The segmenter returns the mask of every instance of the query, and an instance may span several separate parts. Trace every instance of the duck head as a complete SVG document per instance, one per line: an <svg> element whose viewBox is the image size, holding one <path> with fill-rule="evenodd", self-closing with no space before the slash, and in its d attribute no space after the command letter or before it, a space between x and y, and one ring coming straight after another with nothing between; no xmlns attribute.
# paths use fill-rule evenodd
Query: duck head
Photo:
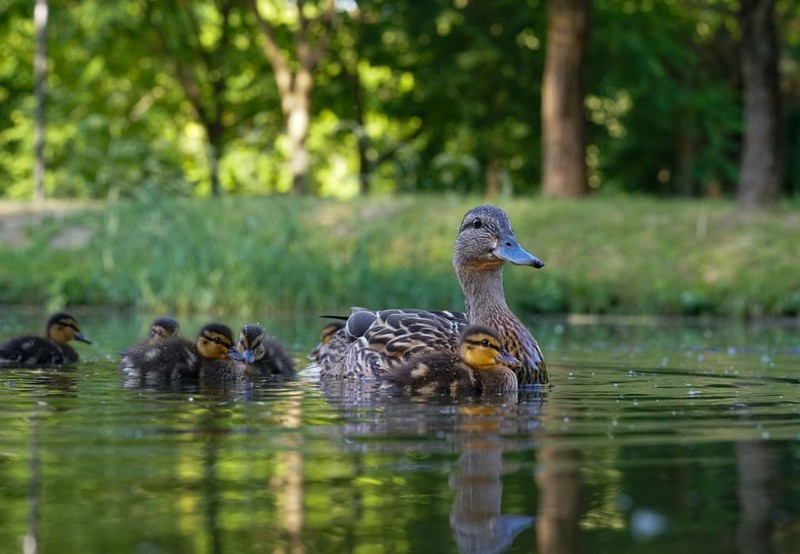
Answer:
<svg viewBox="0 0 800 554"><path fill-rule="evenodd" d="M234 344L232 331L228 326L221 323L209 323L201 328L196 341L197 350L204 358L212 360L222 360L228 358L239 361L244 359L235 348Z"/></svg>
<svg viewBox="0 0 800 554"><path fill-rule="evenodd" d="M266 353L263 342L265 337L265 332L263 328L255 324L247 324L242 327L239 334L239 340L236 347L237 351L248 364L252 364L257 360L262 359Z"/></svg>
<svg viewBox="0 0 800 554"><path fill-rule="evenodd" d="M161 340L178 335L180 330L179 323L173 318L167 317L155 319L150 328L150 333L148 339L147 339L149 343L155 343Z"/></svg>
<svg viewBox="0 0 800 554"><path fill-rule="evenodd" d="M70 315L62 312L55 314L48 319L47 326L47 336L56 343L65 344L72 340L76 340L92 345L92 341L85 336L80 330L76 319Z"/></svg>
<svg viewBox="0 0 800 554"><path fill-rule="evenodd" d="M489 269L496 268L506 262L518 265L540 268L545 265L540 259L520 246L515 236L508 217L504 211L494 206L484 205L468 210L463 219L455 243L453 264L456 268Z"/></svg>
<svg viewBox="0 0 800 554"><path fill-rule="evenodd" d="M459 346L459 354L464 361L471 366L481 369L487 369L500 364L512 367L521 363L506 351L499 336L494 330L484 326L474 325L465 328L460 337Z"/></svg>

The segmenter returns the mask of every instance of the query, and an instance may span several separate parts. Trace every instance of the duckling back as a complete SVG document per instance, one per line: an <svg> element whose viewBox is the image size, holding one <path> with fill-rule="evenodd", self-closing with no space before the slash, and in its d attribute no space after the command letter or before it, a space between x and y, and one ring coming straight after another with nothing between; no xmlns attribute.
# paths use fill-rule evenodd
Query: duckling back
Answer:
<svg viewBox="0 0 800 554"><path fill-rule="evenodd" d="M457 355L451 352L433 352L423 354L405 364L391 368L380 377L384 382L386 387L401 390L405 392L429 395L446 395L455 396L475 394L480 392L479 384L474 370Z"/></svg>
<svg viewBox="0 0 800 554"><path fill-rule="evenodd" d="M123 357L120 364L121 370L126 374L133 377L155 376L170 379L195 378L199 375L201 358L194 343L180 337L170 337L154 343L143 344L129 350Z"/></svg>

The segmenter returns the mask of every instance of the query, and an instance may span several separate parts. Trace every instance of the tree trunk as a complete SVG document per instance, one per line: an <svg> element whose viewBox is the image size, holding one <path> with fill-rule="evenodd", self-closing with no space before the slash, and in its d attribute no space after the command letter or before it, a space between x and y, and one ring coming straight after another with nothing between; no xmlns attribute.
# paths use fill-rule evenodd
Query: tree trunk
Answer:
<svg viewBox="0 0 800 554"><path fill-rule="evenodd" d="M775 201L779 195L782 175L782 156L779 130L780 108L778 72L778 44L775 17L775 0L742 0L739 18L742 34L741 54L744 95L744 121L745 131L737 201L743 209L763 208Z"/></svg>
<svg viewBox="0 0 800 554"><path fill-rule="evenodd" d="M486 199L494 199L498 197L502 191L502 178L501 174L502 170L502 165L499 159L495 156L491 156L486 164L485 173L486 186L485 195Z"/></svg>
<svg viewBox="0 0 800 554"><path fill-rule="evenodd" d="M335 5L334 0L326 0L321 7L322 11L313 20L308 18L302 0L297 0L294 4L298 19L298 28L294 34L294 50L297 56L297 69L293 70L287 56L277 42L276 35L270 23L260 15L257 0L249 0L249 6L255 17L263 39L262 46L266 57L272 66L277 86L281 99L281 107L286 120L293 194L303 195L308 192L308 175L310 167L309 154L306 142L310 126L311 110L311 96L314 85L313 73L327 50L330 39Z"/></svg>
<svg viewBox="0 0 800 554"><path fill-rule="evenodd" d="M585 157L585 129L583 76L589 32L590 0L549 0L545 69L543 79L542 106L543 162L543 193L549 196L564 197L581 197L588 192L587 173Z"/></svg>
<svg viewBox="0 0 800 554"><path fill-rule="evenodd" d="M285 96L282 100L283 109L287 123L287 134L289 141L290 158L289 163L292 180L292 192L297 195L304 195L308 192L307 179L310 167L307 139L310 126L311 96L313 85L313 78L310 72L301 70L294 77L294 86L289 90L285 91Z"/></svg>
<svg viewBox="0 0 800 554"><path fill-rule="evenodd" d="M47 67L47 43L46 38L47 34L48 4L47 0L36 0L34 16L36 43L36 50L34 66L35 72L35 93L37 105L36 110L35 141L34 190L34 200L39 201L44 200L45 196L44 184L45 168L44 150L46 125L45 112L45 103L46 99L45 86Z"/></svg>

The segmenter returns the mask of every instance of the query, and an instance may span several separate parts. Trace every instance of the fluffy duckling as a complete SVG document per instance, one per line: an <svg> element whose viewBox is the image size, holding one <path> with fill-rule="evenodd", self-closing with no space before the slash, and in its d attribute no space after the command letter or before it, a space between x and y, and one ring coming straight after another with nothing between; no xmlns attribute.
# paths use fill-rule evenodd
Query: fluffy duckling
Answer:
<svg viewBox="0 0 800 554"><path fill-rule="evenodd" d="M205 379L215 381L238 379L243 374L243 367L236 363L242 359L234 347L233 334L229 327L221 323L209 323L200 329L195 344L178 336L168 337L132 350L123 359L123 372L131 376L156 375L174 379L203 377Z"/></svg>
<svg viewBox="0 0 800 554"><path fill-rule="evenodd" d="M129 366L132 361L137 359L138 352L165 339L178 336L180 331L179 323L173 318L169 317L163 317L155 319L151 325L149 334L144 340L133 346L120 351L123 357L120 363L120 368L123 369Z"/></svg>
<svg viewBox="0 0 800 554"><path fill-rule="evenodd" d="M457 354L447 350L424 353L404 365L395 367L382 376L387 388L397 388L409 392L437 395L449 395L494 394L517 391L518 381L515 372L508 366L516 366L521 362L508 354L503 347L497 332L487 327L475 325L466 327L460 335Z"/></svg>
<svg viewBox="0 0 800 554"><path fill-rule="evenodd" d="M250 370L253 374L266 376L271 375L294 375L295 365L294 361L281 344L276 340L267 336L264 329L256 324L248 324L241 327L238 343L236 347Z"/></svg>
<svg viewBox="0 0 800 554"><path fill-rule="evenodd" d="M46 337L35 336L31 335L13 338L0 345L0 366L59 366L79 361L79 354L68 343L75 340L88 344L92 344L91 340L81 333L76 319L68 314L62 312L51 315L46 326Z"/></svg>

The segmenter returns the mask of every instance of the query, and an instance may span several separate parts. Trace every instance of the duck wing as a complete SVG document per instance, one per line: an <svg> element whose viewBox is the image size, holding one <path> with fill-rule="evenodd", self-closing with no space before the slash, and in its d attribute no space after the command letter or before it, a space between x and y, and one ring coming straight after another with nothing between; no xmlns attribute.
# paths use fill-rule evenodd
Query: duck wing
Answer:
<svg viewBox="0 0 800 554"><path fill-rule="evenodd" d="M347 349L344 363L346 376L376 377L397 366L426 352L456 351L459 333L467 323L466 315L459 312L406 309L391 309L375 312L375 320L359 337L354 337Z"/></svg>

